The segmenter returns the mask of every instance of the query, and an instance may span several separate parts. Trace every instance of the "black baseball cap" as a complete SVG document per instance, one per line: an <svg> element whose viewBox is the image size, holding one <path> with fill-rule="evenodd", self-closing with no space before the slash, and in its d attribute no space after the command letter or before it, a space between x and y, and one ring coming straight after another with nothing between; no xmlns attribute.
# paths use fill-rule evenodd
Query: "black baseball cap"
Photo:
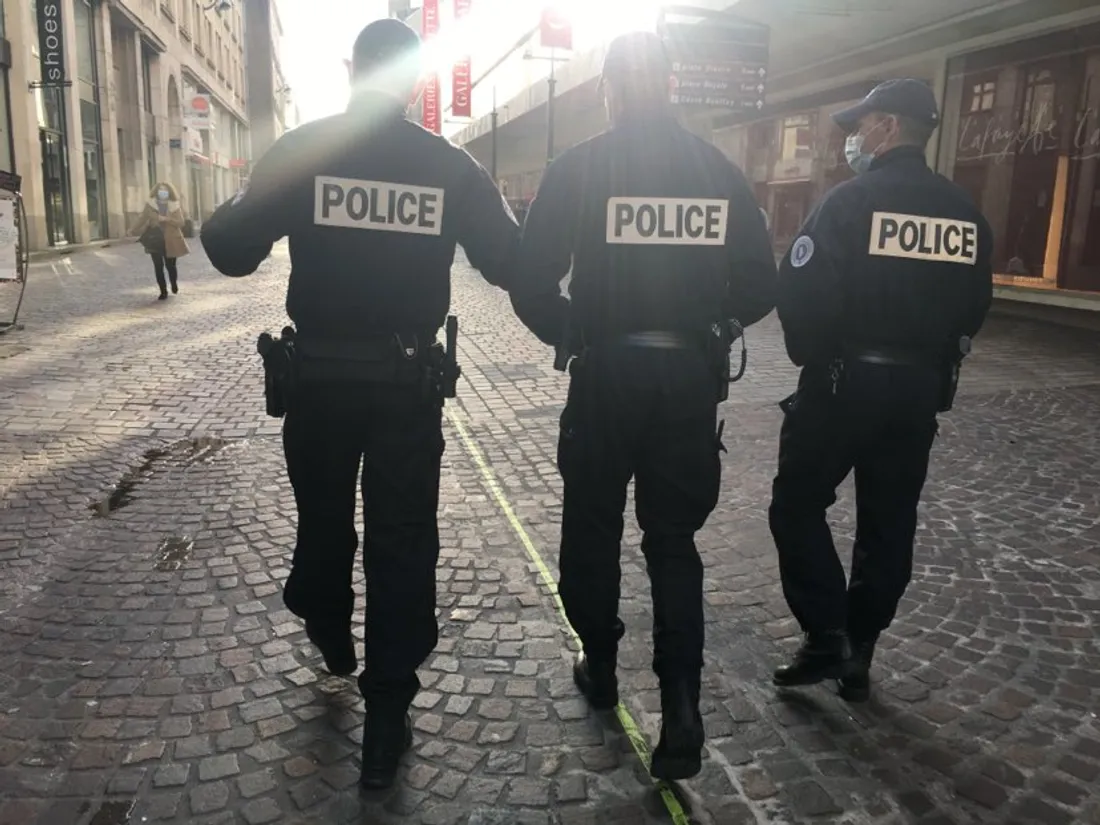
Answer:
<svg viewBox="0 0 1100 825"><path fill-rule="evenodd" d="M382 64L413 63L418 59L421 42L419 35L405 23L394 18L382 18L367 25L358 36L353 47L353 65L357 70Z"/></svg>
<svg viewBox="0 0 1100 825"><path fill-rule="evenodd" d="M908 117L932 127L938 126L940 119L937 102L930 86L922 80L910 78L904 78L886 81L877 86L859 103L832 116L835 123L847 132L854 131L860 119L871 113L880 113Z"/></svg>
<svg viewBox="0 0 1100 825"><path fill-rule="evenodd" d="M659 78L664 79L672 74L672 66L663 41L656 33L645 31L636 31L623 34L612 40L607 49L602 70L601 82L620 82L632 77L640 77L648 79Z"/></svg>

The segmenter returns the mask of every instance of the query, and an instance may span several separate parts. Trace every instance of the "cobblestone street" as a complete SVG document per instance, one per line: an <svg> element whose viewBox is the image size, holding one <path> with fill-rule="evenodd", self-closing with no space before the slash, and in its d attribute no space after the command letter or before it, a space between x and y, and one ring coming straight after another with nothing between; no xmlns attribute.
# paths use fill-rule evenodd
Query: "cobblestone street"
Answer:
<svg viewBox="0 0 1100 825"><path fill-rule="evenodd" d="M294 540L294 500L282 465L281 422L264 416L257 332L281 329L289 258L281 247L253 278L218 277L199 252L180 261L180 294L160 303L148 260L134 244L34 264L18 331L0 338L0 825L121 825L125 823L385 825L633 825L670 819L616 718L589 712L570 681L571 640L525 541L554 569L562 505L554 454L566 380L552 369L552 354L514 320L506 295L456 264L453 306L462 322L460 398L449 406L440 520L443 549L438 575L441 643L421 674L425 687L414 706L415 742L393 792L370 798L357 791L362 705L353 679L332 678L279 597ZM774 316L749 332L750 369L725 406L724 495L699 541L707 568L707 662L703 704L709 745L702 775L679 788L683 806L697 825L760 823L1100 825L1100 334L1005 318L991 319L967 365L955 411L943 417L921 515L914 582L876 662L874 701L849 707L827 686L779 695L770 685L770 672L800 639L782 597L766 514L781 414L776 405L795 381ZM623 617L628 627L620 664L624 705L652 744L659 728L659 698L649 665L651 609L637 526L630 517L623 549ZM848 485L832 514L841 548L849 549L852 495ZM7 310L11 287L0 283L0 314Z"/></svg>

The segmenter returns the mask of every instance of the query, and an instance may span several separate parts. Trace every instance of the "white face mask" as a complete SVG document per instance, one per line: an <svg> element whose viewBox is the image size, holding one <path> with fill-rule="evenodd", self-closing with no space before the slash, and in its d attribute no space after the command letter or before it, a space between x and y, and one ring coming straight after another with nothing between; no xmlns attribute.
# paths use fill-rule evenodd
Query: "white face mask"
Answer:
<svg viewBox="0 0 1100 825"><path fill-rule="evenodd" d="M163 200L167 200L170 194L168 190L164 189L157 190L157 195L158 199Z"/></svg>
<svg viewBox="0 0 1100 825"><path fill-rule="evenodd" d="M851 168L857 175L867 172L877 156L874 152L868 153L863 153L863 146L866 138L879 129L887 121L882 121L877 124L866 134L857 133L849 136L846 141L845 152L846 158Z"/></svg>

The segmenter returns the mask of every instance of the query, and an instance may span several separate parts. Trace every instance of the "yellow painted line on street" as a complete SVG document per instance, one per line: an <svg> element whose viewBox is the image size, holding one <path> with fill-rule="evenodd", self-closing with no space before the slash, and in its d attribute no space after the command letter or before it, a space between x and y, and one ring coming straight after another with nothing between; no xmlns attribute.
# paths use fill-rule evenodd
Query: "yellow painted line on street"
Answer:
<svg viewBox="0 0 1100 825"><path fill-rule="evenodd" d="M568 619L556 584L549 568L517 515L479 447L462 421L448 410L447 417L458 433L468 454L475 463L482 476L484 482L539 572L543 582L550 592L557 610L568 631L580 647L580 640ZM651 762L651 755L649 745L637 724L621 700L614 710L638 757L648 772ZM656 786L674 825L690 825L690 821L670 786L662 781L656 781Z"/></svg>

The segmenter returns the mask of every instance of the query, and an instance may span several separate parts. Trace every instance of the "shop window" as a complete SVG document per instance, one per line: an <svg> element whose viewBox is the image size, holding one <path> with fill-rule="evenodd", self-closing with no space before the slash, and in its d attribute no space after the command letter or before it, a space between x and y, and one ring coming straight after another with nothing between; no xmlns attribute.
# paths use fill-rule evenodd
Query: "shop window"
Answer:
<svg viewBox="0 0 1100 825"><path fill-rule="evenodd" d="M1070 59L1064 58L1037 63L1001 66L992 80L988 71L963 78L963 98L952 178L974 198L992 225L995 234L994 267L999 274L1040 281L1054 272L1048 272L1047 252L1058 173L1059 148L1069 127L1065 103L1073 88Z"/></svg>
<svg viewBox="0 0 1100 825"><path fill-rule="evenodd" d="M997 85L995 80L979 80L969 85L969 103L964 105L964 110L971 114L991 111L995 105Z"/></svg>
<svg viewBox="0 0 1100 825"><path fill-rule="evenodd" d="M811 158L813 153L813 139L812 120L810 114L784 118L782 128L781 160L788 161L806 158Z"/></svg>

